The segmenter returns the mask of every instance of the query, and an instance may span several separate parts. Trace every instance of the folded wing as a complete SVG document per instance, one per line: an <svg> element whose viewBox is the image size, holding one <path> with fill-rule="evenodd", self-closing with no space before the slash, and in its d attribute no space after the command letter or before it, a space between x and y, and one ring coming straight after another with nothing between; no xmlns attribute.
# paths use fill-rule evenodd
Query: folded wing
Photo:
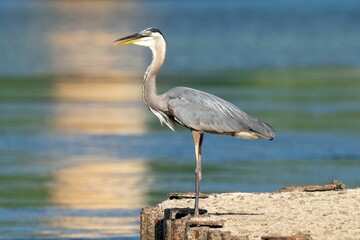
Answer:
<svg viewBox="0 0 360 240"><path fill-rule="evenodd" d="M166 94L168 101L168 113L179 123L189 128L201 131L220 134L228 134L236 137L248 139L258 139L262 138L267 139L273 139L275 136L275 131L270 125L258 119L247 114L234 105L220 98L208 93L189 88L181 87L170 89Z"/></svg>

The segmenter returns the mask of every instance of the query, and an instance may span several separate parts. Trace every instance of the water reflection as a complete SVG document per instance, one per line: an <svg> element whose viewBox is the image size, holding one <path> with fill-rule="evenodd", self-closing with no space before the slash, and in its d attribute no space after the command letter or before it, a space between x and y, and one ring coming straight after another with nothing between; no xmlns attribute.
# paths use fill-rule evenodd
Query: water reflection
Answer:
<svg viewBox="0 0 360 240"><path fill-rule="evenodd" d="M133 211L130 214L117 209L138 209L146 205L146 193L153 180L147 176L147 167L144 160L138 159L116 162L110 159L97 159L93 162L89 164L89 157L85 158L67 159L65 161L86 163L58 170L53 173L54 178L49 191L49 197L55 206L59 206L62 211L54 216L43 219L45 225L50 226L51 229L57 229L53 234L51 230L39 234L50 236L54 234L58 237L74 238L78 237L85 238L90 237L94 238L107 236L108 237L115 236L134 235L138 233L138 216L134 216Z"/></svg>
<svg viewBox="0 0 360 240"><path fill-rule="evenodd" d="M148 131L145 123L144 108L140 107L141 97L141 77L134 75L134 70L143 66L143 57L139 54L137 59L132 59L130 68L127 60L130 52L125 49L121 54L113 54L114 48L111 44L116 37L109 27L109 19L116 19L116 15L124 13L132 13L137 6L133 1L120 3L112 1L101 2L97 1L83 2L54 1L45 3L45 7L56 16L60 16L59 26L51 29L44 34L47 44L51 71L56 73L53 79L50 92L53 102L48 118L51 128L57 131L93 134L142 134ZM48 189L49 200L57 209L64 210L52 216L43 218L43 223L46 230L39 232L40 236L75 238L92 238L136 235L138 231L138 212L127 214L123 212L116 214L117 209L138 209L146 204L146 192L152 182L150 178L145 178L147 169L143 159L136 159L119 161L111 157L101 157L97 159L89 155L75 156L63 154L61 162L68 166L53 169L53 179ZM124 20L118 29L127 33L131 18ZM110 70L108 66L116 66L112 68L124 70ZM51 212L57 211L51 208ZM73 25L74 20L77 24Z"/></svg>
<svg viewBox="0 0 360 240"><path fill-rule="evenodd" d="M135 235L139 229L137 225L138 224L137 217L120 218L118 217L94 217L58 217L51 219L52 227L59 229L61 229L61 233L56 233L56 238L96 238L113 237ZM54 234L50 231L46 232L41 232L40 235L46 235L51 236Z"/></svg>
<svg viewBox="0 0 360 240"><path fill-rule="evenodd" d="M61 16L61 27L55 27L46 32L45 36L49 49L48 53L52 72L69 73L67 72L95 73L112 72L118 69L129 72L136 70L143 65L143 57L137 53L138 59L132 58L131 64L125 61L130 54L129 50L124 49L121 54L114 54L113 41L118 37L115 31L110 28L111 20L118 19L118 15L122 16L121 23L116 29L116 31L129 32L132 18L127 15L135 10L139 11L138 7L135 1L122 1L121 4L115 1L50 1L45 3L49 11L53 11L55 16ZM72 24L76 20L76 25Z"/></svg>
<svg viewBox="0 0 360 240"><path fill-rule="evenodd" d="M84 101L101 102L139 102L141 99L141 92L142 88L140 79L134 79L134 76L122 74L114 74L110 76L107 73L100 76L88 75L81 75L77 74L76 76L57 76L53 88L53 96L59 101L79 101L86 102Z"/></svg>
<svg viewBox="0 0 360 240"><path fill-rule="evenodd" d="M132 12L137 5L132 1L120 4L111 1L101 2L96 1L88 2L76 1L78 2L56 1L47 3L47 7L61 16L68 15L70 19L78 15L80 20L75 27L69 23L60 28L51 29L46 36L49 49L49 57L53 70L62 74L57 74L54 81L52 94L56 103L53 109L51 123L53 128L60 131L72 131L96 134L140 134L147 131L144 120L144 110L135 103L141 102L141 76L135 80L133 71L143 65L143 57L139 54L137 59L133 58L131 62L132 68L121 68L122 64L128 65L129 51L124 48L119 54L114 54L113 40L118 37L114 33L109 31L109 16L116 18L116 8L121 8L120 12ZM124 32L128 31L129 21L123 21L121 27ZM109 66L118 66L125 71L109 70ZM128 104L121 105L122 101ZM69 21L64 17L63 21ZM94 24L89 28L90 23Z"/></svg>
<svg viewBox="0 0 360 240"><path fill-rule="evenodd" d="M139 208L146 205L145 199L146 191L152 182L152 179L147 178L146 174L148 170L143 159L116 162L106 159L96 159L97 162L80 165L58 170L54 172L54 182L50 190L50 197L55 205L72 208L90 208L94 209L113 208ZM81 162L81 159L72 159L71 162ZM89 161L87 157L84 161Z"/></svg>
<svg viewBox="0 0 360 240"><path fill-rule="evenodd" d="M53 108L52 123L54 129L64 131L72 131L96 134L140 134L147 131L146 120L144 108L141 104L141 81L135 79L132 81L120 80L132 78L124 75L116 75L112 80L100 81L96 79L78 75L74 77L58 77L55 81L53 87L53 93L56 103Z"/></svg>

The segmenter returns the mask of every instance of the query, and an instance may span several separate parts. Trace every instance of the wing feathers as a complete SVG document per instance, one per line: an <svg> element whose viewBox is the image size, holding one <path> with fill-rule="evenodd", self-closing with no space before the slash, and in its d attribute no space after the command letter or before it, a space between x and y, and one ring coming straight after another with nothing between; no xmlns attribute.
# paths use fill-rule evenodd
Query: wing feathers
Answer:
<svg viewBox="0 0 360 240"><path fill-rule="evenodd" d="M168 107L169 111L179 123L187 127L198 130L203 131L222 134L229 134L239 138L255 139L262 138L271 139L275 137L275 132L271 126L264 122L256 118L249 115L242 111L234 105L222 99L211 94L190 88L179 87L170 90L165 94L169 98L168 103Z"/></svg>

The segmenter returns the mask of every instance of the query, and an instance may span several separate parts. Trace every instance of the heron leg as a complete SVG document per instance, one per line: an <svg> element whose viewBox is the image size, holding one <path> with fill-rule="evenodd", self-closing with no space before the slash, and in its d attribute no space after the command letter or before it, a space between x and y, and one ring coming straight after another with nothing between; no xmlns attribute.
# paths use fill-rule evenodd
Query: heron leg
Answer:
<svg viewBox="0 0 360 240"><path fill-rule="evenodd" d="M204 132L200 131L192 130L192 134L194 142L195 148L196 165L195 172L195 199L194 216L199 216L199 200L200 188L200 184L202 176L202 169L201 150Z"/></svg>

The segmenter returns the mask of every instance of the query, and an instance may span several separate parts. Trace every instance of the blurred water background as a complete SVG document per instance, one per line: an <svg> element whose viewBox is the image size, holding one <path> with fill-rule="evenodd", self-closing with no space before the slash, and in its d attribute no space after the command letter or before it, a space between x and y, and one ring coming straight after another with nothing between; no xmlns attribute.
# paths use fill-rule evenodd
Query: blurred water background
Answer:
<svg viewBox="0 0 360 240"><path fill-rule="evenodd" d="M193 191L194 173L194 156L192 140L189 132L180 128L175 134L160 124L141 102L142 75L151 59L150 51L136 46L113 47L111 41L151 26L162 29L168 43L167 60L157 81L160 92L179 85L194 87L216 94L238 105L245 111L269 122L278 131L275 141L246 141L224 136L205 135L203 150L204 165L203 192L234 192L273 191L288 185L323 184L338 178L352 188L360 187L360 27L360 2L353 0L344 1L324 0L287 1L283 0L252 1L0 1L0 239L66 239L70 238L125 239L137 239L139 235L139 210L145 206L151 206L165 199L168 192Z"/></svg>

